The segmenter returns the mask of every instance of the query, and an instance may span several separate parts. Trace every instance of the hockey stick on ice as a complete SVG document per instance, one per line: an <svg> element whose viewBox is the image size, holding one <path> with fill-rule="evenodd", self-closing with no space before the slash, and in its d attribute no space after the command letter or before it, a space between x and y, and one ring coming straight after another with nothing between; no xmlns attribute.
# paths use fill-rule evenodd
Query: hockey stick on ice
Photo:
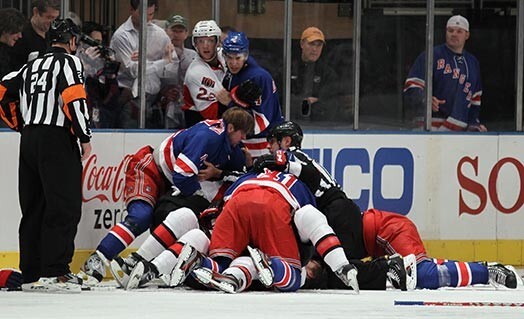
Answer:
<svg viewBox="0 0 524 319"><path fill-rule="evenodd" d="M481 306L494 307L524 307L524 302L459 302L437 301L401 301L395 300L393 305L408 306L472 306L477 307Z"/></svg>

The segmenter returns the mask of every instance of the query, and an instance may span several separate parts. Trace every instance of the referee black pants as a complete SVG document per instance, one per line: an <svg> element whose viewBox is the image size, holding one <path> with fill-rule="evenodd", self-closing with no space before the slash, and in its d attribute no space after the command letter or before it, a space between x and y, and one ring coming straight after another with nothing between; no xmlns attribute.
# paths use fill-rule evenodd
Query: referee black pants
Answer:
<svg viewBox="0 0 524 319"><path fill-rule="evenodd" d="M42 125L29 125L24 128L21 135L19 162L19 197L22 215L19 231L20 267L26 283L33 282L42 277L53 277L62 275L70 272L69 266L74 252L74 239L77 232L77 226L80 220L82 199L81 190L82 167L79 149L76 139L66 128Z"/></svg>

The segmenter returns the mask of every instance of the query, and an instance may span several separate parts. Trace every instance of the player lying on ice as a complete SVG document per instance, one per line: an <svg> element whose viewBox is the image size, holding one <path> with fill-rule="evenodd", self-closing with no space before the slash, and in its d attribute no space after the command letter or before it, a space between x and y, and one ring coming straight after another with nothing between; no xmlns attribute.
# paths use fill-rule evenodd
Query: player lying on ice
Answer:
<svg viewBox="0 0 524 319"><path fill-rule="evenodd" d="M416 266L413 270L416 275L416 288L437 289L441 287L459 287L480 284L491 284L495 286L503 286L509 288L517 288L517 282L523 282L511 266L504 266L500 263L468 262L440 259L435 259L428 257L421 238L414 223L408 218L400 214L370 209L362 213L362 221L364 232L364 240L366 248L371 256L377 256L397 253L401 255L415 254L416 258ZM320 262L307 264L308 272L308 279L317 282L322 282L327 280L325 268Z"/></svg>
<svg viewBox="0 0 524 319"><path fill-rule="evenodd" d="M258 279L267 287L274 288L279 291L296 291L301 285L301 264L298 244L293 228L295 227L302 242L311 241L319 254L339 278L347 285L358 291L357 270L347 259L336 236L324 217L313 205L314 199L309 189L292 175L268 170L265 174L245 174L226 191L224 208L216 220L210 241L202 231L194 229L181 236L179 240L173 243L174 238L165 241L169 232L159 227L144 243L135 255L142 259L134 268L127 285L128 289L137 287L154 278L162 276L172 286L180 285L192 271L198 268L199 272L194 272L196 279L206 286L230 292L239 292L248 288L252 280ZM168 229L179 211L169 215L164 224ZM241 255L249 245L258 248L249 248L249 257ZM204 256L209 250L209 257ZM197 223L195 217L193 226Z"/></svg>
<svg viewBox="0 0 524 319"><path fill-rule="evenodd" d="M515 288L517 276L509 269L498 263L459 262L457 261L433 260L426 256L426 252L415 225L407 218L399 214L380 211L373 209L367 211L362 215L353 213L341 213L331 209L329 205L333 206L333 201L327 201L328 205L321 210L328 218L339 225L335 230L341 240L343 248L351 244L344 245L343 238L350 238L361 232L365 254L371 256L381 256L385 254L407 256L414 254L418 266L411 270L416 272L416 281L408 282L409 287L427 288L432 289L448 286L454 287L475 284L484 284L491 283L505 286L509 288ZM332 181L336 183L325 170L317 169L321 166L300 150L303 135L300 126L293 122L284 122L272 130L268 137L268 147L271 154L261 156L254 162L254 169L259 171L265 168L292 173L302 180L316 181L314 171L322 172L321 182L311 182L307 185L321 185L316 187L322 189L322 182L327 185L326 181ZM308 282L306 286L312 288L344 288L329 277L329 270L325 271L321 262L313 260L308 266ZM409 272L410 259L406 264ZM336 191L342 192L337 184ZM352 251L359 251L353 246ZM353 239L358 245L359 240ZM408 280L414 276L407 276ZM319 280L318 275L324 278Z"/></svg>
<svg viewBox="0 0 524 319"><path fill-rule="evenodd" d="M150 146L145 146L132 156L126 168L124 198L127 210L127 214L124 221L115 225L101 241L96 250L85 262L81 270L90 277L100 282L105 275L105 269L109 262L133 242L135 238L151 227L156 227L166 217L153 214L158 198L168 192L175 192L171 199L180 207L187 207L193 210L196 214L208 207L219 189L217 183L201 180L198 175L200 170L205 169L205 162L232 171L242 171L247 163L240 143L253 129L254 124L252 116L242 109L235 107L224 112L222 119L202 121L187 129L178 131L164 140L158 148L154 149Z"/></svg>

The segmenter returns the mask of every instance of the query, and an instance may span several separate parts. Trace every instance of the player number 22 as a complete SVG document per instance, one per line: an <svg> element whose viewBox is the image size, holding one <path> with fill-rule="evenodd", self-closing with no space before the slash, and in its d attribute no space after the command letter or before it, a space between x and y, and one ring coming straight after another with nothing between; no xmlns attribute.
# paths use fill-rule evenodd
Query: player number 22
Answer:
<svg viewBox="0 0 524 319"><path fill-rule="evenodd" d="M197 99L201 100L210 101L214 101L216 98L214 93L213 92L209 92L204 88L199 88L199 92L197 95Z"/></svg>

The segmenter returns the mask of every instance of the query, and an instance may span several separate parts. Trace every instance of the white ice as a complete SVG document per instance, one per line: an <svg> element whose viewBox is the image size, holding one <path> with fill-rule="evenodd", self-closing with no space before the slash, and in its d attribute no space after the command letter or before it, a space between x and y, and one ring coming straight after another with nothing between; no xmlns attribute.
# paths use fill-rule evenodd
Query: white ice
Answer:
<svg viewBox="0 0 524 319"><path fill-rule="evenodd" d="M524 303L524 289L520 288L513 290L488 286L471 288L447 289L434 291L422 290L403 292L395 290L379 291L363 291L358 295L350 291L334 290L312 291L301 291L296 293L246 292L234 295L217 292L203 292L187 290L185 288L167 289L146 288L130 291L115 289L110 290L84 291L79 294L56 294L13 292L0 291L0 318L20 319L35 318L87 318L91 319L106 318L116 319L149 318L155 319L168 318L173 319L184 318L241 318L245 319L270 318L295 318L306 319L343 318L348 319L367 318L374 319L385 318L389 319L426 318L464 319L485 318L524 318L524 307L516 308L508 307L394 306L394 300L443 301L464 302L468 301L487 302L515 302Z"/></svg>

